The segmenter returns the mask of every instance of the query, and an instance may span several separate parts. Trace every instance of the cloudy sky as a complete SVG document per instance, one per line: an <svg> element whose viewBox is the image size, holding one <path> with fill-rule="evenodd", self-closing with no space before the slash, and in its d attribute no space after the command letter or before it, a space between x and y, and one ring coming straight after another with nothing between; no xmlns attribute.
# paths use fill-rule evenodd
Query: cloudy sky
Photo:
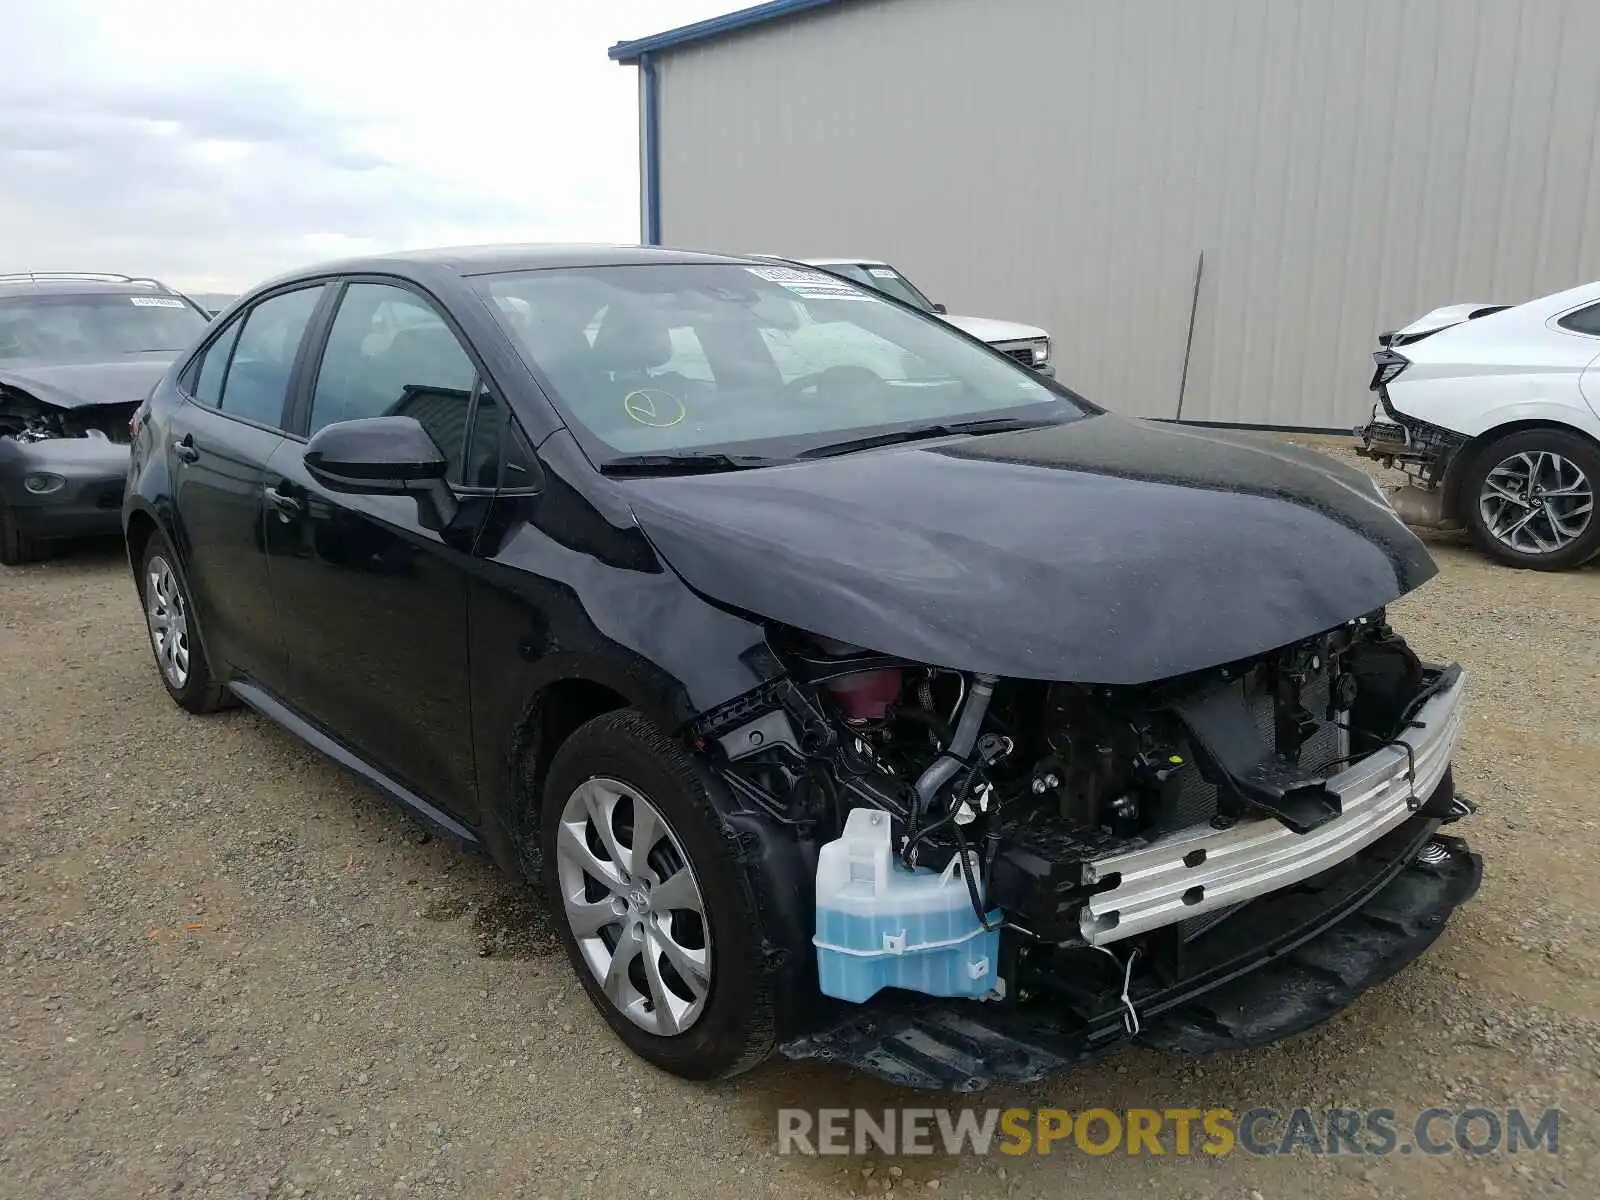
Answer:
<svg viewBox="0 0 1600 1200"><path fill-rule="evenodd" d="M369 250L507 240L638 240L637 72L606 59L609 45L737 8L750 0L491 0L51 0L47 3L7 3L0 64L0 269L110 270L154 274L191 290L236 290L300 264Z"/></svg>

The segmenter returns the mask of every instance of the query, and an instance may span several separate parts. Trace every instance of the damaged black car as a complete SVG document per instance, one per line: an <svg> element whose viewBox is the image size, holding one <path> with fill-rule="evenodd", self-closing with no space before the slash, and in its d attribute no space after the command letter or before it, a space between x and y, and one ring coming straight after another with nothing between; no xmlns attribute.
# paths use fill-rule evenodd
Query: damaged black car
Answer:
<svg viewBox="0 0 1600 1200"><path fill-rule="evenodd" d="M456 250L344 262L274 281L242 300L171 370L139 415L123 522L161 682L192 713L243 701L542 890L580 982L621 1040L653 1064L689 1078L721 1078L779 1054L847 1064L904 1085L959 1090L1037 1078L1127 1041L1194 1051L1261 1044L1315 1025L1422 953L1479 883L1480 861L1448 828L1473 811L1450 773L1466 687L1460 667L1419 660L1385 612L1436 569L1365 474L1313 453L1247 435L1120 418L925 314L833 275L768 262L632 247Z"/></svg>
<svg viewBox="0 0 1600 1200"><path fill-rule="evenodd" d="M185 297L154 280L111 274L52 272L0 274L0 564L17 565L37 558L52 540L117 533L131 437L129 419L174 358L203 331L208 317Z"/></svg>

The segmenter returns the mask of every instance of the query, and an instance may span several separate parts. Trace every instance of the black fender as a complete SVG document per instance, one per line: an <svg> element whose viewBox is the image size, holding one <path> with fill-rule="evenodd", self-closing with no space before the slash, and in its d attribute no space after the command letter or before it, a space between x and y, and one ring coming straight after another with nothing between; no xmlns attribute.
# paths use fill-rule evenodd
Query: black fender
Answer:
<svg viewBox="0 0 1600 1200"><path fill-rule="evenodd" d="M176 515L169 502L153 504L140 495L134 494L125 501L122 520L124 539L131 568L136 574L139 569L143 543L139 545L140 554L135 552L134 531L136 524L147 521L171 545L180 558L180 565L186 565L188 556L184 551L177 533Z"/></svg>
<svg viewBox="0 0 1600 1200"><path fill-rule="evenodd" d="M818 846L813 837L797 835L796 829L737 798L721 781L715 766L702 755L696 756L714 805L724 824L736 862L748 875L757 903L763 934L763 963L773 977L778 1041L803 1036L824 1026L832 1017L836 1004L821 995L812 938L815 931L815 886Z"/></svg>
<svg viewBox="0 0 1600 1200"><path fill-rule="evenodd" d="M514 671L514 682L488 682L482 672L474 671L475 740L481 837L492 859L515 876L534 878L537 850L537 810L545 769L561 741L585 721L617 708L636 708L668 733L676 733L692 714L681 686L642 660L624 666L617 659L576 650L539 654L537 645L520 647L534 661L499 665L497 672ZM481 680L488 690L480 709L477 687Z"/></svg>
<svg viewBox="0 0 1600 1200"><path fill-rule="evenodd" d="M669 736L680 736L686 721L757 686L764 676L742 657L766 641L761 623L706 602L660 561L618 495L600 485L569 434L558 433L539 447L539 489L498 497L476 548L478 563L469 586L469 630L474 734L478 779L478 822L496 860L528 873L530 803L536 802L543 769L561 739L585 720L622 706L638 709Z"/></svg>

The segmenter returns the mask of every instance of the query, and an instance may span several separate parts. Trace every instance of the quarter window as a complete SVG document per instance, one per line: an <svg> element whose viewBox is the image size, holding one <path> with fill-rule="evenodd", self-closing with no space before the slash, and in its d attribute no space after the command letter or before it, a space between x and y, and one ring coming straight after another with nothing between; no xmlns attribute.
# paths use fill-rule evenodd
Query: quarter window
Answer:
<svg viewBox="0 0 1600 1200"><path fill-rule="evenodd" d="M532 446L515 417L508 415L504 428L501 453L500 486L507 488L526 488L537 484L539 475Z"/></svg>
<svg viewBox="0 0 1600 1200"><path fill-rule="evenodd" d="M464 455L464 471L460 481L469 486L480 487L495 487L499 485L500 449L506 414L494 394L486 389L480 389L471 424Z"/></svg>
<svg viewBox="0 0 1600 1200"><path fill-rule="evenodd" d="M385 416L410 416L418 421L450 463L450 479L473 483L481 462L468 462L482 447L468 446L467 427L476 375L474 364L438 311L415 292L389 285L354 282L346 290L328 337L312 399L309 434L338 421Z"/></svg>
<svg viewBox="0 0 1600 1200"><path fill-rule="evenodd" d="M210 345L203 353L192 376L195 381L191 390L193 399L204 406L215 408L220 404L224 379L230 357L243 325L242 319L235 319Z"/></svg>
<svg viewBox="0 0 1600 1200"><path fill-rule="evenodd" d="M282 426L286 397L300 343L323 291L320 285L273 296L253 306L246 315L221 384L221 412L274 428Z"/></svg>
<svg viewBox="0 0 1600 1200"><path fill-rule="evenodd" d="M1578 333L1594 336L1600 336L1600 304L1596 304L1569 314L1559 322L1563 327Z"/></svg>

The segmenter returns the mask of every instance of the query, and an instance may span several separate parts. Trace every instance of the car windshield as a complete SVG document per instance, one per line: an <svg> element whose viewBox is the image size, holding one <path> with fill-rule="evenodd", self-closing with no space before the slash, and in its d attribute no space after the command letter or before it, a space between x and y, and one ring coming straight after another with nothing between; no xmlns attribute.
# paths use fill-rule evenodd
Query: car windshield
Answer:
<svg viewBox="0 0 1600 1200"><path fill-rule="evenodd" d="M771 265L671 264L534 270L478 277L477 287L554 391L555 402L598 458L730 449L769 456L801 454L871 438L1000 419L1039 424L1064 422L1096 410L1068 391L950 331L942 322L885 301L872 291L813 269Z"/></svg>
<svg viewBox="0 0 1600 1200"><path fill-rule="evenodd" d="M864 284L903 302L927 312L933 312L932 302L894 268L883 264L871 263L829 263L824 269L830 272Z"/></svg>
<svg viewBox="0 0 1600 1200"><path fill-rule="evenodd" d="M38 359L56 361L91 361L150 351L178 351L193 342L204 330L208 321L192 306L178 297L141 294L106 293L102 294L37 295L0 298L0 359Z"/></svg>

